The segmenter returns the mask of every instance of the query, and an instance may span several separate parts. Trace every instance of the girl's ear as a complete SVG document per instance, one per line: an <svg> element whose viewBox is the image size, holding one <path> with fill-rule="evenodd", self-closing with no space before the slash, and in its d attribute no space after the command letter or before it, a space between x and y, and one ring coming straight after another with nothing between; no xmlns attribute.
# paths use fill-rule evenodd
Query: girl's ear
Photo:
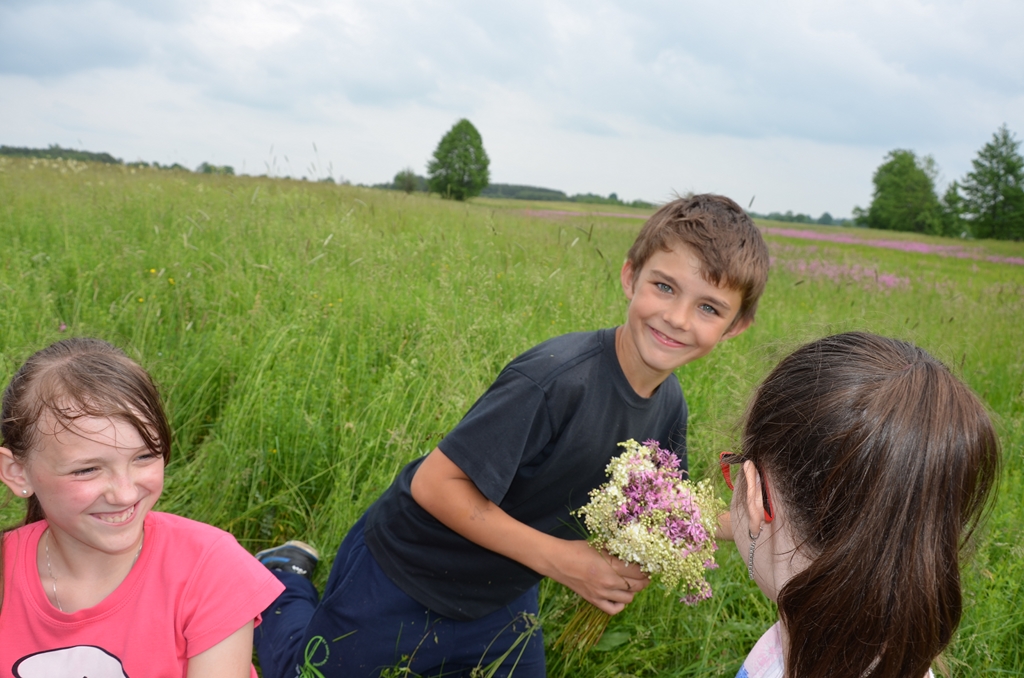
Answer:
<svg viewBox="0 0 1024 678"><path fill-rule="evenodd" d="M31 495L33 492L30 482L25 472L24 464L18 461L10 450L4 447L0 447L0 480L9 487L16 496L24 498Z"/></svg>
<svg viewBox="0 0 1024 678"><path fill-rule="evenodd" d="M742 468L745 484L745 494L744 501L749 523L749 536L759 534L764 524L764 503L762 497L760 476L755 465L751 460L743 461Z"/></svg>

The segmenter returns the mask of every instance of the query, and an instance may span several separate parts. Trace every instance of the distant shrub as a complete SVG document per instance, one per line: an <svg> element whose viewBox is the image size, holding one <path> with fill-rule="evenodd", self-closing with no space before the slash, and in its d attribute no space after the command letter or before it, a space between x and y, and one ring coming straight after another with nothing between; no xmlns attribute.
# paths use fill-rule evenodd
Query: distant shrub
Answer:
<svg viewBox="0 0 1024 678"><path fill-rule="evenodd" d="M197 173L205 174L228 175L233 176L235 173L233 167L227 165L219 166L204 161L196 170Z"/></svg>
<svg viewBox="0 0 1024 678"><path fill-rule="evenodd" d="M390 187L395 190L400 190L409 193L420 191L425 193L428 189L428 180L424 177L416 174L411 167L407 167L396 174Z"/></svg>

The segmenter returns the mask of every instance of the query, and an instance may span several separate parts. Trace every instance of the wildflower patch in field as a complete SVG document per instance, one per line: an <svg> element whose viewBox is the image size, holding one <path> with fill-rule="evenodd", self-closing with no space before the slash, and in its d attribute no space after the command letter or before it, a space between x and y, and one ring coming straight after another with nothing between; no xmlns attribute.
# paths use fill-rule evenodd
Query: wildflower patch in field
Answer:
<svg viewBox="0 0 1024 678"><path fill-rule="evenodd" d="M807 278L828 280L836 284L853 283L868 291L884 291L899 288L908 288L910 284L909 278L889 273L881 272L877 267L854 264L837 263L822 259L778 259L772 256L771 265L774 270L783 269L795 275Z"/></svg>
<svg viewBox="0 0 1024 678"><path fill-rule="evenodd" d="M911 240L885 239L864 239L840 233L822 233L817 231L771 227L761 227L762 232L769 235L846 244L867 246L923 254L932 254L963 259L973 259L1024 266L1024 257L1009 257L983 254L978 248L970 248L958 245L941 245Z"/></svg>

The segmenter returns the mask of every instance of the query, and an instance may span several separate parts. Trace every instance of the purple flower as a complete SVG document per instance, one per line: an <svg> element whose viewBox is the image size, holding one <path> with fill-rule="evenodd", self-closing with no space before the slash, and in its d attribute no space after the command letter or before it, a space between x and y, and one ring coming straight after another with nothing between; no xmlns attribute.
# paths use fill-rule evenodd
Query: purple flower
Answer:
<svg viewBox="0 0 1024 678"><path fill-rule="evenodd" d="M657 510L670 511L679 506L692 513L692 502L688 494L680 493L677 488L677 483L681 480L680 473L663 466L655 470L641 469L630 471L628 483L621 489L626 500L615 513L621 524L636 521L642 516Z"/></svg>
<svg viewBox="0 0 1024 678"><path fill-rule="evenodd" d="M680 598L680 602L684 603L688 605L693 605L712 596L712 592L710 586L705 582L699 591L695 593L689 594Z"/></svg>
<svg viewBox="0 0 1024 678"><path fill-rule="evenodd" d="M663 468L673 470L678 469L680 463L678 457L673 453L667 450L660 448L659 442L650 438L642 444L653 452L652 460L657 468Z"/></svg>
<svg viewBox="0 0 1024 678"><path fill-rule="evenodd" d="M661 530L676 547L690 542L698 547L709 538L707 532L699 522L700 516L699 512L693 511L689 519L685 519L675 515L669 516L665 524L661 526Z"/></svg>

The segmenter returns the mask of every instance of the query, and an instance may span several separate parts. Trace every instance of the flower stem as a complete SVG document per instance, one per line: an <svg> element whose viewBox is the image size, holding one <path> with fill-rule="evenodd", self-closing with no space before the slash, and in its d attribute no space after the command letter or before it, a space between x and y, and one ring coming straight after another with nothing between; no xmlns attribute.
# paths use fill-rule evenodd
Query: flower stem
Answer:
<svg viewBox="0 0 1024 678"><path fill-rule="evenodd" d="M579 598L575 613L556 640L553 647L561 650L565 656L569 657L589 651L598 643L609 623L611 616L597 607L581 598Z"/></svg>

